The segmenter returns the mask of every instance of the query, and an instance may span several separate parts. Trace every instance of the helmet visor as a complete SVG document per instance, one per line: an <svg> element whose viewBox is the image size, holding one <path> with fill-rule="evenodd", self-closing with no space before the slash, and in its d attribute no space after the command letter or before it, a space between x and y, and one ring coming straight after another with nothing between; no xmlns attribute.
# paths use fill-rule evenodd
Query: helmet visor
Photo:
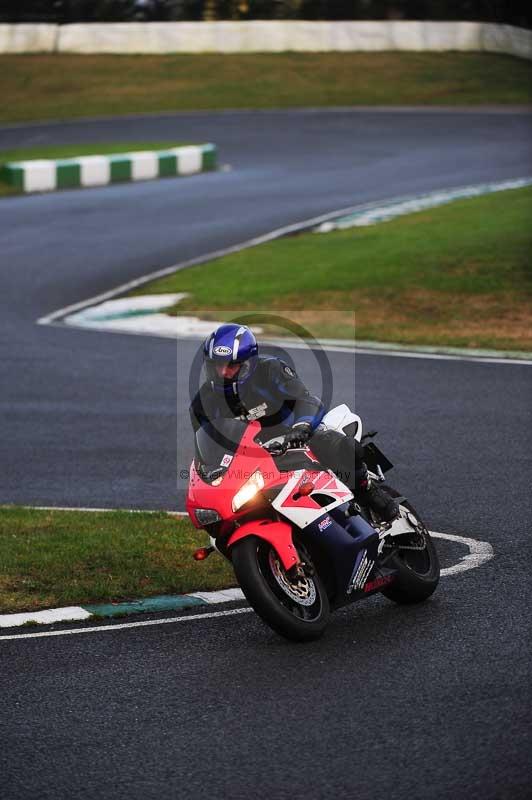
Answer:
<svg viewBox="0 0 532 800"><path fill-rule="evenodd" d="M252 358L241 362L227 361L223 361L211 359L206 359L205 363L206 375L208 381L212 381L219 386L228 386L234 383L242 383L253 371L256 362L256 358Z"/></svg>
<svg viewBox="0 0 532 800"><path fill-rule="evenodd" d="M242 369L242 364L237 362L221 361L208 359L205 364L207 379L213 381L218 384L227 383L231 383L237 380Z"/></svg>
<svg viewBox="0 0 532 800"><path fill-rule="evenodd" d="M236 380L239 373L242 365L238 363L227 363L223 364L214 364L214 368L219 379L224 380L231 381Z"/></svg>

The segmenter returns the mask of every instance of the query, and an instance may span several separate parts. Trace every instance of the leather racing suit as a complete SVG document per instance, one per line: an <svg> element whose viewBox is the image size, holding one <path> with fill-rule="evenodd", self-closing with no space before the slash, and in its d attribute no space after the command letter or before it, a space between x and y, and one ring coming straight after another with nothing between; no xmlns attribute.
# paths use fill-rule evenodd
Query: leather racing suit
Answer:
<svg viewBox="0 0 532 800"><path fill-rule="evenodd" d="M239 386L236 382L224 390L216 390L208 380L202 385L194 398L190 407L191 422L195 430L221 417L238 418L260 421L262 428L267 428L272 437L285 434L299 426L311 426L309 445L322 464L333 471L352 491L358 490L367 473L363 458L363 448L359 442L337 431L325 429L320 423L326 411L320 399L311 394L292 368L279 358L268 356L259 356L255 371L247 382Z"/></svg>

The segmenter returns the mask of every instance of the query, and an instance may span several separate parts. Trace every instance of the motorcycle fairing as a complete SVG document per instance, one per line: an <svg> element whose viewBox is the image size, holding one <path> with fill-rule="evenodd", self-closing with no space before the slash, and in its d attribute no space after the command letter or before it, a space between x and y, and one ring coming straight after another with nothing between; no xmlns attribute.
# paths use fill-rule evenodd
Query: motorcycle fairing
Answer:
<svg viewBox="0 0 532 800"><path fill-rule="evenodd" d="M295 470L271 504L279 513L301 529L305 529L314 522L322 518L324 514L353 499L353 493L333 473L327 470L321 470L317 472L309 472L305 470ZM310 494L300 495L299 490L303 483L312 483L314 487Z"/></svg>
<svg viewBox="0 0 532 800"><path fill-rule="evenodd" d="M246 508L240 509L237 513L232 510L232 500L236 492L240 489L255 470L262 469L269 486L281 479L270 454L254 441L254 437L260 430L260 424L255 422L249 424L238 446L229 466L220 477L220 484L210 484L202 480L193 461L190 470L189 490L186 501L186 509L195 527L202 527L197 521L194 512L195 508L208 508L217 511L225 522L235 520L246 513Z"/></svg>
<svg viewBox="0 0 532 800"><path fill-rule="evenodd" d="M238 541L248 536L255 536L268 542L276 550L286 571L300 563L300 559L293 543L291 526L287 523L282 521L260 520L254 520L245 523L238 527L230 537L227 544L228 549Z"/></svg>
<svg viewBox="0 0 532 800"><path fill-rule="evenodd" d="M377 562L379 538L377 531L360 515L353 516L345 523L345 512L347 504L337 508L330 515L327 511L305 528L305 538L315 542L316 546L325 550L332 563L333 570L336 576L336 594L334 600L335 607L351 602L356 594L364 591L364 584L373 577L375 563ZM356 574L364 558L369 568L366 573ZM364 578L364 583L360 588L353 586L353 577ZM329 516L330 523L323 525Z"/></svg>
<svg viewBox="0 0 532 800"><path fill-rule="evenodd" d="M351 435L359 441L361 440L362 432L362 422L360 416L351 411L345 403L331 409L322 419L321 424L328 429L334 430L347 435Z"/></svg>

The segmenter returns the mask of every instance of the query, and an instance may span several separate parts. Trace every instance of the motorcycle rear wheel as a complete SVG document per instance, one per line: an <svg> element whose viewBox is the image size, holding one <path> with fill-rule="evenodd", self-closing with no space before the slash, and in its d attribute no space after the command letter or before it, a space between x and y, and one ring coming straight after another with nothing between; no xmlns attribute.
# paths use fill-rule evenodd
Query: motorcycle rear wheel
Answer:
<svg viewBox="0 0 532 800"><path fill-rule="evenodd" d="M231 557L236 577L246 598L259 617L278 634L292 641L308 641L317 639L323 634L330 615L329 601L324 585L315 571L313 575L297 579L291 579L283 568L275 550L269 543L255 536L249 536L236 543L232 549ZM296 544L300 557L312 568L309 555L302 546Z"/></svg>
<svg viewBox="0 0 532 800"><path fill-rule="evenodd" d="M422 602L430 597L438 586L440 575L440 569L439 558L434 543L426 526L416 510L408 501L403 501L401 505L407 509L420 525L420 535L424 545L424 550L399 549L387 564L398 570L398 576L395 582L389 587L382 590L382 594L391 600L399 604L413 604ZM394 497L400 497L399 493L391 487L384 485L381 487ZM408 547L409 543L404 536L400 536L401 543Z"/></svg>

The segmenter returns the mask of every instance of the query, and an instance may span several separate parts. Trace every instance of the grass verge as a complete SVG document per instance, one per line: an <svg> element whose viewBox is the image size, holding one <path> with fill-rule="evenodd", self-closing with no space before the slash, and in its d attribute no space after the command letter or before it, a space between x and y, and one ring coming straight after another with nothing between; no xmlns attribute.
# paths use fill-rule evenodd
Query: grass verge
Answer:
<svg viewBox="0 0 532 800"><path fill-rule="evenodd" d="M220 319L258 310L281 314L307 327L313 335L336 338L352 338L354 311L357 339L400 343L519 350L532 350L532 188L523 188L456 202L380 224L324 234L309 233L278 240L179 272L142 287L136 294L177 292L190 294L169 313Z"/></svg>
<svg viewBox="0 0 532 800"><path fill-rule="evenodd" d="M21 148L5 150L0 150L0 196L4 195L22 194L17 188L11 186L2 179L2 167L9 162L37 159L65 159L91 155L106 155L145 150L162 150L181 146L189 143L170 141L160 142L122 142L94 144L81 144L50 146L42 146Z"/></svg>
<svg viewBox="0 0 532 800"><path fill-rule="evenodd" d="M66 54L6 55L0 57L0 120L6 122L151 112L236 108L270 108L349 105L443 105L500 103L525 104L532 102L532 63L509 56L480 53L385 53L304 53L209 55L70 55Z"/></svg>
<svg viewBox="0 0 532 800"><path fill-rule="evenodd" d="M229 564L215 553L207 561L198 563L192 559L192 552L208 540L205 533L195 530L187 518L173 518L164 513L42 511L15 507L1 507L0 512L0 613L6 613L89 603L120 601L162 594L178 594L202 590L214 590L235 585L234 576Z"/></svg>

